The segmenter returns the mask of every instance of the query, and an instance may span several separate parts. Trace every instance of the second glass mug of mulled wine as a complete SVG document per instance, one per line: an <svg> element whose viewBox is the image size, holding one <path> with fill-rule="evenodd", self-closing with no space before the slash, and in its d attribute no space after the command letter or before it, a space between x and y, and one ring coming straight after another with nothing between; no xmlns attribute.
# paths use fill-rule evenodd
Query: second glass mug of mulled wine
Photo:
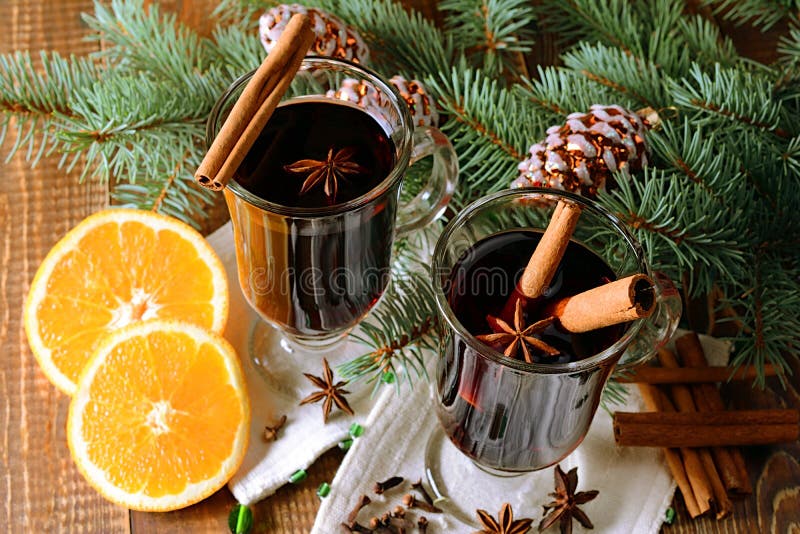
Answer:
<svg viewBox="0 0 800 534"><path fill-rule="evenodd" d="M613 371L645 360L674 333L681 311L681 299L668 279L651 272L640 244L634 239L619 219L591 200L565 192L548 189L525 188L500 192L474 202L447 225L435 248L432 267L434 291L443 333L440 344L435 399L437 414L445 435L458 450L484 472L506 477L546 468L565 458L581 443L597 410L605 384ZM640 298L655 300L651 317L575 335L561 330L558 322L544 316L549 303L637 273L650 276ZM492 328L492 317L501 315L559 201L570 203L581 210L575 229L556 273L540 301L505 315L507 328ZM447 464L454 464L453 455L443 461L441 448L450 446L438 430L431 439L426 454L428 479L437 494L453 499L452 493L463 485L464 472L448 481ZM527 333L536 339L532 345L510 333L535 323L540 325ZM520 358L507 357L512 341Z"/></svg>
<svg viewBox="0 0 800 534"><path fill-rule="evenodd" d="M291 87L224 191L233 226L239 282L248 303L266 321L280 332L280 346L288 352L320 352L345 337L383 295L388 283L394 236L428 225L444 211L457 183L457 159L447 138L436 128L412 124L409 107L390 84L360 65L329 58L311 57L304 59ZM207 141L210 145L253 72L236 80L218 100L207 123ZM413 199L402 205L398 197L408 166L429 155L433 164L428 182ZM359 103L351 101L366 95Z"/></svg>

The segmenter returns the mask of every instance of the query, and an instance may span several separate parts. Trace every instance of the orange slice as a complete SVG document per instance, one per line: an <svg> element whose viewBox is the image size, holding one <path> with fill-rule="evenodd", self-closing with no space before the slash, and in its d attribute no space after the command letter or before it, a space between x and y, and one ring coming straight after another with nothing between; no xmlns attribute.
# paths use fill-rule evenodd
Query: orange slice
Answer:
<svg viewBox="0 0 800 534"><path fill-rule="evenodd" d="M111 209L94 214L81 222L52 248L36 273L25 306L24 324L31 348L46 376L61 390L71 395L83 367L103 336L133 322L157 318L183 320L221 333L228 315L228 289L224 269L217 255L200 234L187 225L175 219L150 212L128 209Z"/></svg>
<svg viewBox="0 0 800 534"><path fill-rule="evenodd" d="M67 426L69 449L80 472L107 499L132 509L151 511L166 511L185 507L210 495L224 485L240 465L247 447L250 413L249 402L238 358L229 343L221 337L188 323L156 320L132 324L105 337L85 367L70 405Z"/></svg>

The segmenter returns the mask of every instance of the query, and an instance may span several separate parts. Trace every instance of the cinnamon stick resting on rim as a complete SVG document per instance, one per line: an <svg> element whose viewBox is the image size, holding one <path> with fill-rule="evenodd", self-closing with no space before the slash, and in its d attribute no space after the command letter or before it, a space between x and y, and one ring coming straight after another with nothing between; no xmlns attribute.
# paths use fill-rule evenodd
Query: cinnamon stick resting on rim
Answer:
<svg viewBox="0 0 800 534"><path fill-rule="evenodd" d="M545 314L555 316L564 330L573 333L586 332L604 327L650 316L655 308L656 298L653 280L643 274L635 274L560 300L548 305Z"/></svg>
<svg viewBox="0 0 800 534"><path fill-rule="evenodd" d="M234 105L203 160L195 173L195 179L200 185L213 190L222 190L232 177L261 132L291 83L315 37L310 21L306 15L296 13L291 19L276 45L255 72Z"/></svg>

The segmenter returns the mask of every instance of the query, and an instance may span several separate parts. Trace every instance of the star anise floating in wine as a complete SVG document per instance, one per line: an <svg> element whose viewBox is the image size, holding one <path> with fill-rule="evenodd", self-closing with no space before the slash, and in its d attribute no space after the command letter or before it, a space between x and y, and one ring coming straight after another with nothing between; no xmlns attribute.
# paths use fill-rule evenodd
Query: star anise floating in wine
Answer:
<svg viewBox="0 0 800 534"><path fill-rule="evenodd" d="M333 373L326 359L322 359L324 368L323 377L318 377L304 372L305 377L320 389L303 399L300 403L301 405L318 402L324 399L323 408L323 419L326 424L334 403L343 411L352 416L354 412L350 406L345 396L350 392L342 388L347 384L346 380L335 383Z"/></svg>
<svg viewBox="0 0 800 534"><path fill-rule="evenodd" d="M478 339L490 345L499 344L505 346L504 353L506 357L515 358L521 345L525 361L532 364L534 361L529 349L529 345L549 356L556 356L560 351L533 335L542 331L556 320L553 316L536 322L528 326L523 325L524 316L521 298L516 303L513 329L506 321L498 317L487 316L487 320L494 333L476 336Z"/></svg>
<svg viewBox="0 0 800 534"><path fill-rule="evenodd" d="M524 534L530 531L533 520L526 518L514 520L512 508L509 503L504 503L497 519L493 518L489 513L484 510L477 510L476 513L482 525L483 529L474 534Z"/></svg>
<svg viewBox="0 0 800 534"><path fill-rule="evenodd" d="M335 202L339 184L339 180L347 180L346 176L368 173L368 169L352 160L357 150L353 147L347 147L336 151L331 146L326 160L302 159L282 168L286 171L293 174L307 175L300 191L300 195L305 194L319 184L324 184L324 193L331 202Z"/></svg>
<svg viewBox="0 0 800 534"><path fill-rule="evenodd" d="M577 467L565 474L558 464L555 469L555 492L548 494L555 499L544 507L545 515L538 528L540 533L559 521L561 534L571 534L573 517L585 528L592 529L593 525L589 518L578 506L586 503L596 498L599 493L597 490L576 492L578 482Z"/></svg>

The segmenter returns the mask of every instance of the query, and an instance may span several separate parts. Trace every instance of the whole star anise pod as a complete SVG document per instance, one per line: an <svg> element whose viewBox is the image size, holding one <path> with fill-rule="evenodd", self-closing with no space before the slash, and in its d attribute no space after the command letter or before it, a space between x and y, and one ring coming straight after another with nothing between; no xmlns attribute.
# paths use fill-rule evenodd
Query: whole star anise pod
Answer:
<svg viewBox="0 0 800 534"><path fill-rule="evenodd" d="M589 518L578 506L596 498L599 492L595 490L575 493L578 483L577 466L565 474L558 464L555 469L555 492L548 494L555 499L543 507L545 515L538 528L540 533L560 520L560 534L572 534L572 518L576 519L582 526L588 529L592 529L593 525Z"/></svg>
<svg viewBox="0 0 800 534"><path fill-rule="evenodd" d="M339 179L346 180L346 175L364 174L369 170L351 160L357 150L353 147L346 147L335 152L332 146L328 151L328 155L325 161L309 159L302 159L289 165L284 165L284 170L293 174L307 175L300 191L300 195L305 194L320 183L324 183L324 193L330 201L334 202L338 191L338 183Z"/></svg>
<svg viewBox="0 0 800 534"><path fill-rule="evenodd" d="M334 377L329 365L327 359L323 359L324 370L323 377L318 377L304 372L305 377L320 389L303 399L299 404L302 405L317 402L324 399L323 410L323 419L326 424L334 403L342 410L352 416L354 412L344 396L350 392L342 388L348 383L345 381L341 381L334 384Z"/></svg>
<svg viewBox="0 0 800 534"><path fill-rule="evenodd" d="M555 317L549 317L527 326L523 324L523 309L521 299L516 301L514 324L513 328L506 322L498 317L487 316L487 320L494 333L476 336L478 339L488 344L500 344L505 345L504 353L507 357L515 358L521 345L526 363L534 363L533 358L528 347L530 345L550 356L558 355L560 351L533 335L542 331L555 321Z"/></svg>
<svg viewBox="0 0 800 534"><path fill-rule="evenodd" d="M497 519L493 518L484 510L477 510L476 513L483 527L482 531L478 531L474 534L524 534L529 532L533 520L527 518L514 520L513 512L509 503L504 503Z"/></svg>

